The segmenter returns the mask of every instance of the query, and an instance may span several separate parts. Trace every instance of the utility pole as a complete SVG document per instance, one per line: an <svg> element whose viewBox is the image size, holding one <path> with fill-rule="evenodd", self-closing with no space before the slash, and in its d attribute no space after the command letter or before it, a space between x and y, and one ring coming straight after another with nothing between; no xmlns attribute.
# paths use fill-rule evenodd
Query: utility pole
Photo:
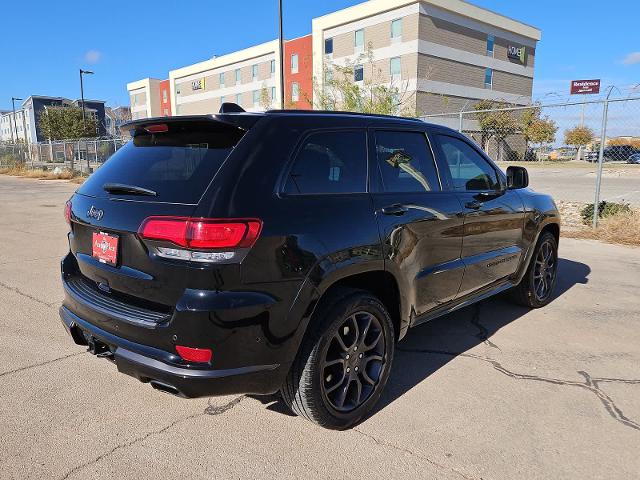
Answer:
<svg viewBox="0 0 640 480"><path fill-rule="evenodd" d="M281 109L285 109L285 84L284 75L285 71L284 64L284 48L283 25L283 1L279 0L279 44L280 66L280 75Z"/></svg>
<svg viewBox="0 0 640 480"><path fill-rule="evenodd" d="M95 72L86 70L80 69L79 68L80 78L80 83L81 97L82 109L83 129L86 134L86 123L85 104L84 100L83 81L83 75L86 74L95 74L93 73Z"/></svg>

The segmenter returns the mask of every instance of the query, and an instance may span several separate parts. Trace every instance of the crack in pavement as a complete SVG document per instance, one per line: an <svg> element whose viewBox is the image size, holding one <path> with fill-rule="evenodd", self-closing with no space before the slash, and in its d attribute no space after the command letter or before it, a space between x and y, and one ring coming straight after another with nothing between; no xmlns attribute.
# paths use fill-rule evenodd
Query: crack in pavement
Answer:
<svg viewBox="0 0 640 480"><path fill-rule="evenodd" d="M226 404L218 407L211 405L211 398L209 399L208 404L204 411L192 414L182 418L178 419L171 423L159 429L148 432L141 436L126 442L118 444L109 450L82 464L74 467L65 474L60 480L65 480L76 473L99 462L120 450L127 448L143 441L153 436L162 434L175 426L196 418L207 415L217 415L228 411L240 403L244 395L235 398Z"/></svg>
<svg viewBox="0 0 640 480"><path fill-rule="evenodd" d="M409 449L395 445L395 444L381 440L370 434L364 432L354 427L352 430L372 440L377 444L381 446L391 448L418 458L425 461L429 464L442 470L447 470L452 472L467 480L474 480L474 477L470 477L456 469L439 463L423 455Z"/></svg>
<svg viewBox="0 0 640 480"><path fill-rule="evenodd" d="M29 369L46 365L53 363L73 357L85 354L87 352L77 352L64 356L60 357L47 361L22 367L12 370L0 373L0 377L19 372L24 371Z"/></svg>
<svg viewBox="0 0 640 480"><path fill-rule="evenodd" d="M475 359L492 365L495 370L511 378L522 380L534 381L564 386L571 386L580 388L591 392L598 398L605 408L607 412L612 418L626 426L640 431L640 423L627 417L615 403L615 401L600 388L599 383L611 383L640 384L640 380L632 379L602 378L592 377L585 371L576 372L585 378L584 382L539 376L514 372L509 370L499 362L495 360L477 355L463 352L452 352L444 350L424 349L397 348L396 350L407 353L413 353L443 355L455 357L458 356Z"/></svg>
<svg viewBox="0 0 640 480"><path fill-rule="evenodd" d="M470 323L476 327L480 331L474 336L487 345L501 351L501 349L494 343L489 340L489 331L485 326L480 323L480 303L475 303L474 310L471 318Z"/></svg>
<svg viewBox="0 0 640 480"><path fill-rule="evenodd" d="M244 395L240 395L226 404L219 406L212 405L211 402L212 398L209 398L207 406L204 411L204 414L213 416L222 414L233 408L242 401L245 397Z"/></svg>
<svg viewBox="0 0 640 480"><path fill-rule="evenodd" d="M48 303L40 299L22 291L16 287L11 286L4 283L0 281L0 287L2 287L17 294L41 304L51 308L58 304L59 302Z"/></svg>

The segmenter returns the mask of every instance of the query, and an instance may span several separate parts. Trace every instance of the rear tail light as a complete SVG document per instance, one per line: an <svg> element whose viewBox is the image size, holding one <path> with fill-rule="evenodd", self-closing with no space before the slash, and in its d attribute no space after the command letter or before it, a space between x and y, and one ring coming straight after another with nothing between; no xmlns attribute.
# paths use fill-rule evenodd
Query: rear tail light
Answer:
<svg viewBox="0 0 640 480"><path fill-rule="evenodd" d="M64 212L65 222L66 220L67 224L71 225L71 220L72 204L70 200L66 202Z"/></svg>
<svg viewBox="0 0 640 480"><path fill-rule="evenodd" d="M163 257L202 262L215 262L231 260L235 255L234 249L248 248L252 247L258 238L262 227L262 222L258 219L212 219L181 217L157 217L145 218L138 232L142 239L168 242L185 249L161 247L156 247L158 254Z"/></svg>
<svg viewBox="0 0 640 480"><path fill-rule="evenodd" d="M212 350L199 348L189 347L177 345L176 350L180 357L186 361L202 363L209 363L212 358Z"/></svg>

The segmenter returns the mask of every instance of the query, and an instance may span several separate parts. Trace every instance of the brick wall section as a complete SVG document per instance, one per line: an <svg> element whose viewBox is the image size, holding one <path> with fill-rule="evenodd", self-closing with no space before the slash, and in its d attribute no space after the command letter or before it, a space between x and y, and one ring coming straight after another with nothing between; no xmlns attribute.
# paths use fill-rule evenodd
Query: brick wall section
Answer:
<svg viewBox="0 0 640 480"><path fill-rule="evenodd" d="M138 107L146 104L147 100L146 96L146 92L142 89L136 92L133 92L132 96L131 94L130 96L130 105L133 107ZM137 93L137 103L134 104L134 95L136 95Z"/></svg>
<svg viewBox="0 0 640 480"><path fill-rule="evenodd" d="M333 37L333 57L338 58L354 54L354 35L353 31L348 33L339 35Z"/></svg>
<svg viewBox="0 0 640 480"><path fill-rule="evenodd" d="M456 48L473 53L484 55L486 54L487 35L483 33L441 20L441 19L420 15L420 38L427 41Z"/></svg>
<svg viewBox="0 0 640 480"><path fill-rule="evenodd" d="M467 86L482 88L484 85L484 80L485 68L436 57L420 54L418 60L418 78Z"/></svg>
<svg viewBox="0 0 640 480"><path fill-rule="evenodd" d="M510 93L518 95L530 95L532 90L533 80L532 78L503 72L495 70L493 73L493 91Z"/></svg>
<svg viewBox="0 0 640 480"><path fill-rule="evenodd" d="M284 48L285 90L285 107L299 109L311 109L313 96L313 67L312 44L312 34L285 42ZM293 81L299 83L299 102L291 102L292 86ZM291 73L291 57L294 53L298 55L298 73Z"/></svg>

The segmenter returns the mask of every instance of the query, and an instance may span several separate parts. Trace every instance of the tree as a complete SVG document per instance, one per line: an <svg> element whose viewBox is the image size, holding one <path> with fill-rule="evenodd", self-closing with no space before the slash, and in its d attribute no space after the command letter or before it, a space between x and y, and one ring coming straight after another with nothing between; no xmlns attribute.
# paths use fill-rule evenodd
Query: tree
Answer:
<svg viewBox="0 0 640 480"><path fill-rule="evenodd" d="M38 125L44 136L50 140L76 139L80 138L95 137L97 124L95 117L91 113L86 112L86 128L83 121L82 114L82 109L77 107L63 106L65 107L48 107L41 113L38 119Z"/></svg>
<svg viewBox="0 0 640 480"><path fill-rule="evenodd" d="M332 64L326 65L323 72L324 81L321 86L315 77L313 80L314 108L322 110L338 110L365 113L410 116L416 116L415 103L412 96L407 93L407 85L403 85L396 81L385 79L381 68L375 65L371 45L369 45L366 54L362 54L352 62L348 62L343 66ZM363 67L363 82L355 82L356 65Z"/></svg>
<svg viewBox="0 0 640 480"><path fill-rule="evenodd" d="M554 143L555 137L558 128L555 122L548 117L541 117L541 110L538 105L530 109L525 110L521 117L522 131L525 141L527 152L530 143L536 144L540 147L544 144Z"/></svg>
<svg viewBox="0 0 640 480"><path fill-rule="evenodd" d="M578 159L581 157L581 153L582 147L592 142L594 138L594 132L590 128L582 126L576 126L573 128L565 130L564 138L565 144L578 148L576 159Z"/></svg>
<svg viewBox="0 0 640 480"><path fill-rule="evenodd" d="M522 129L519 121L514 114L512 110L504 110L509 105L502 102L496 102L488 100L483 100L474 105L474 110L476 110L476 116L481 132L481 145L484 150L488 152L488 144L491 138L495 138L498 148L497 159L502 161L502 147L506 138Z"/></svg>
<svg viewBox="0 0 640 480"><path fill-rule="evenodd" d="M260 96L260 105L263 110L268 110L272 108L272 99L269 90L266 86L261 87Z"/></svg>

